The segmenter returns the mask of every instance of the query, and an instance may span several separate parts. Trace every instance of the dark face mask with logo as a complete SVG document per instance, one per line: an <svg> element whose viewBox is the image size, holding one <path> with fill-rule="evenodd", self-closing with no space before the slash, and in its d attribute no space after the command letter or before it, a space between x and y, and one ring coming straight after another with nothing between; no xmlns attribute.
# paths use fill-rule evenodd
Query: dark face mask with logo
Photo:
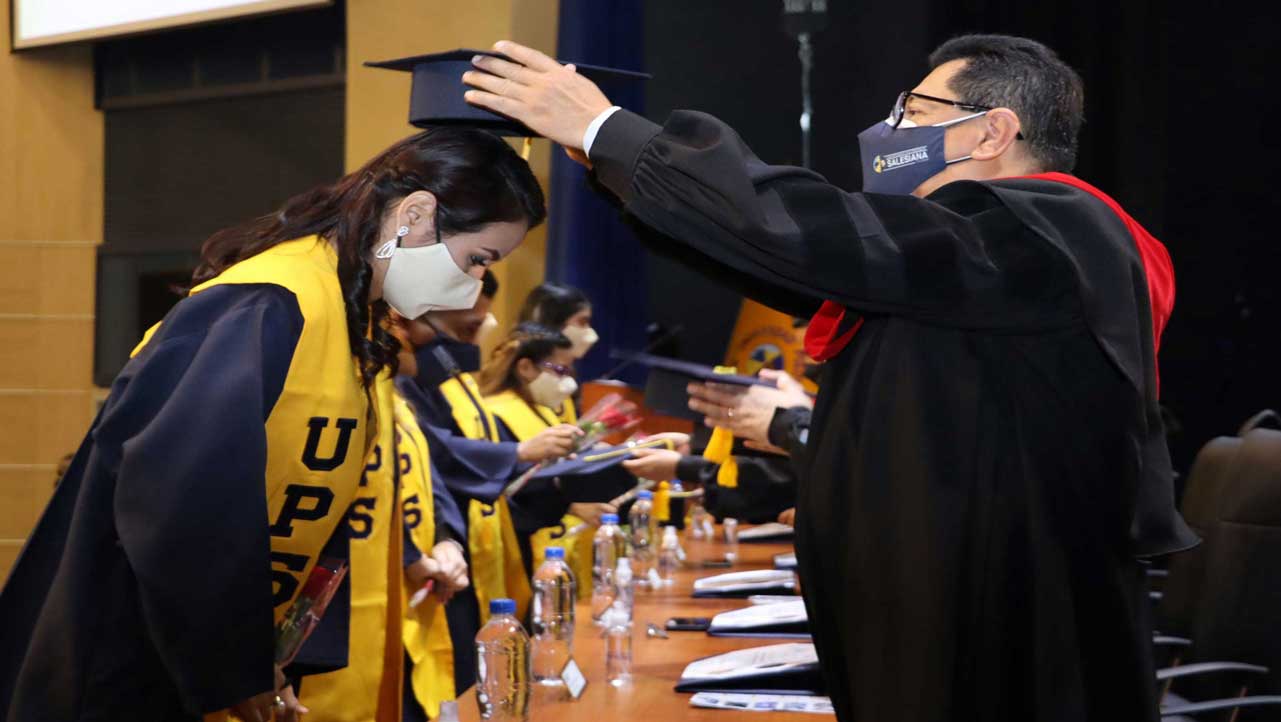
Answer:
<svg viewBox="0 0 1281 722"><path fill-rule="evenodd" d="M870 193L906 195L951 164L969 160L971 156L948 160L944 157L945 134L948 127L985 115L984 111L930 126L919 127L909 120L902 120L897 129L887 120L876 123L858 135L863 174L863 192Z"/></svg>
<svg viewBox="0 0 1281 722"><path fill-rule="evenodd" d="M419 370L415 379L418 385L425 389L435 388L453 376L453 370L445 366L440 359L438 349L445 351L457 366L458 371L468 373L478 371L481 365L480 349L477 345L464 343L440 333L436 339L416 350L415 354Z"/></svg>

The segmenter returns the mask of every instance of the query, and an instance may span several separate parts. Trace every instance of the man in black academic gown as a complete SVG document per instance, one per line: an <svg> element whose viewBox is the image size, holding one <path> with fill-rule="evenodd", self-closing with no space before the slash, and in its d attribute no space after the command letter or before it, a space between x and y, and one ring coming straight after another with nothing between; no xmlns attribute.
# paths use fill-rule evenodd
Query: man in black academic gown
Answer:
<svg viewBox="0 0 1281 722"><path fill-rule="evenodd" d="M1156 706L1141 558L1187 548L1197 541L1174 510L1169 459L1157 406L1156 347L1173 299L1172 271L1163 247L1102 192L1071 176L1084 99L1079 77L1042 44L1012 37L972 36L951 40L931 55L931 73L896 103L892 116L861 134L866 192L848 194L806 169L765 165L728 126L705 114L678 110L661 126L611 105L591 82L533 50L503 41L495 49L513 59L477 58L467 100L518 120L569 149L636 224L646 242L756 299L795 315L814 313L806 349L825 366L806 451L796 516L800 570L819 655L835 709L843 722L1155 720Z"/></svg>

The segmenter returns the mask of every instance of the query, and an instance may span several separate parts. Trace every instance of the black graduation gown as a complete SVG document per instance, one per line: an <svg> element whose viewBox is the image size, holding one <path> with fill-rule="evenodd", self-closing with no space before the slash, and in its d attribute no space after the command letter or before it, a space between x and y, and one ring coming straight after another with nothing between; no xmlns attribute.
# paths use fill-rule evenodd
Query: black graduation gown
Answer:
<svg viewBox="0 0 1281 722"><path fill-rule="evenodd" d="M37 720L192 720L272 688L273 608L265 481L267 444L264 424L282 389L303 322L295 297L285 289L269 285L216 286L178 303L145 349L125 366L0 593L0 710L10 722Z"/></svg>
<svg viewBox="0 0 1281 722"><path fill-rule="evenodd" d="M603 125L591 152L596 181L617 196L647 243L780 310L803 316L828 299L861 313L867 320L850 345L825 364L805 456L797 510L797 550L804 593L828 689L842 722L1155 720L1156 714L1146 598L1137 556L1174 551L1197 543L1173 507L1169 461L1156 404L1154 347L1147 286L1135 244L1121 220L1101 200L1066 184L1036 180L952 183L927 198L844 193L805 169L766 166L729 127L704 114L676 111L662 127L622 110Z"/></svg>

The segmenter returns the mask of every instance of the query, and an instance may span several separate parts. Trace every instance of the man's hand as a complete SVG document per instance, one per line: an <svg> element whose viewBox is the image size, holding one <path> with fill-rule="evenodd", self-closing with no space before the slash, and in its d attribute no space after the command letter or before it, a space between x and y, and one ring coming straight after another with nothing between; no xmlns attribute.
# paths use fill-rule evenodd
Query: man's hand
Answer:
<svg viewBox="0 0 1281 722"><path fill-rule="evenodd" d="M793 527L795 526L795 517L796 509L793 507L781 512L778 517L778 522Z"/></svg>
<svg viewBox="0 0 1281 722"><path fill-rule="evenodd" d="M763 370L759 374L765 379L775 381L777 388L756 385L747 387L713 383L690 383L686 389L690 395L689 408L705 415L704 423L708 426L726 428L743 440L769 444L768 431L776 409L800 406L812 407L813 402L798 381L783 371Z"/></svg>
<svg viewBox="0 0 1281 722"><path fill-rule="evenodd" d="M626 470L638 478L656 481L667 481L675 478L677 466L682 456L679 452L666 449L654 448L641 448L633 451L634 458L624 461L623 465Z"/></svg>
<svg viewBox="0 0 1281 722"><path fill-rule="evenodd" d="M570 149L580 150L588 127L598 115L613 105L594 83L576 72L572 65L562 65L543 53L510 41L500 41L493 46L494 51L508 57L511 61L488 56L477 56L472 63L478 69L464 73L462 81L476 89L465 92L465 99L473 104L520 121L538 133Z"/></svg>
<svg viewBox="0 0 1281 722"><path fill-rule="evenodd" d="M561 424L547 429L540 432L534 437L520 443L517 448L517 456L520 461L533 463L560 458L569 455L574 449L575 440L583 435L582 429L570 424Z"/></svg>
<svg viewBox="0 0 1281 722"><path fill-rule="evenodd" d="M276 691L269 691L258 694L230 708L231 715L244 722L297 722L302 715L310 711L297 700L292 688L286 685L283 671L277 665L274 672Z"/></svg>
<svg viewBox="0 0 1281 722"><path fill-rule="evenodd" d="M600 503L573 503L569 505L568 513L581 519L594 528L601 526L601 515L608 513L617 513L617 508L614 504Z"/></svg>

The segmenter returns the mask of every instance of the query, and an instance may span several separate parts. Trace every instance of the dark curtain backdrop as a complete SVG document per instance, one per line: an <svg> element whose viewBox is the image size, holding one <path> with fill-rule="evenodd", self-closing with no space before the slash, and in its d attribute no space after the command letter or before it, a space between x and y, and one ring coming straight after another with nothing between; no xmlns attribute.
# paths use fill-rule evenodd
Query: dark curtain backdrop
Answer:
<svg viewBox="0 0 1281 722"><path fill-rule="evenodd" d="M602 340L578 365L580 379L596 379L616 364L609 356L610 349L638 350L646 346L647 294L645 254L612 206L587 187L584 169L557 150L552 162L547 261L547 279L581 288L593 302L594 325ZM632 70L643 70L642 0L560 0L557 56L562 60ZM643 83L617 83L604 86L607 95L616 104L643 113L645 89ZM629 368L618 377L636 383L643 381L643 369Z"/></svg>
<svg viewBox="0 0 1281 722"><path fill-rule="evenodd" d="M1273 278L1281 267L1273 221L1279 207L1274 179L1281 154L1271 126L1281 117L1271 75L1276 20L1236 6L1154 2L1029 3L1024 0L899 0L890 4L829 0L830 26L816 38L814 168L836 184L855 191L861 184L856 133L885 116L897 92L912 87L927 71L928 52L949 37L971 31L1021 34L1047 43L1080 72L1086 85L1087 114L1076 173L1114 196L1170 248L1178 278L1177 306L1160 351L1164 402L1177 421L1172 440L1176 464L1185 469L1196 449L1213 435L1229 433L1257 408L1281 405L1276 369L1281 345L1281 311ZM661 123L673 108L705 110L729 122L767 163L799 163L799 68L794 41L782 31L779 0L648 0L632 3L567 0L561 4L562 58L635 61L655 76L646 89L645 115ZM624 231L604 220L609 212L585 196L577 172L561 163L554 170L553 212L586 208L571 232L554 225L553 274L595 293L605 342L636 338L645 322L684 327L678 346L683 357L713 362L723 355L740 299L691 271L657 259L644 259ZM642 286L648 291L647 310L638 312Z"/></svg>

